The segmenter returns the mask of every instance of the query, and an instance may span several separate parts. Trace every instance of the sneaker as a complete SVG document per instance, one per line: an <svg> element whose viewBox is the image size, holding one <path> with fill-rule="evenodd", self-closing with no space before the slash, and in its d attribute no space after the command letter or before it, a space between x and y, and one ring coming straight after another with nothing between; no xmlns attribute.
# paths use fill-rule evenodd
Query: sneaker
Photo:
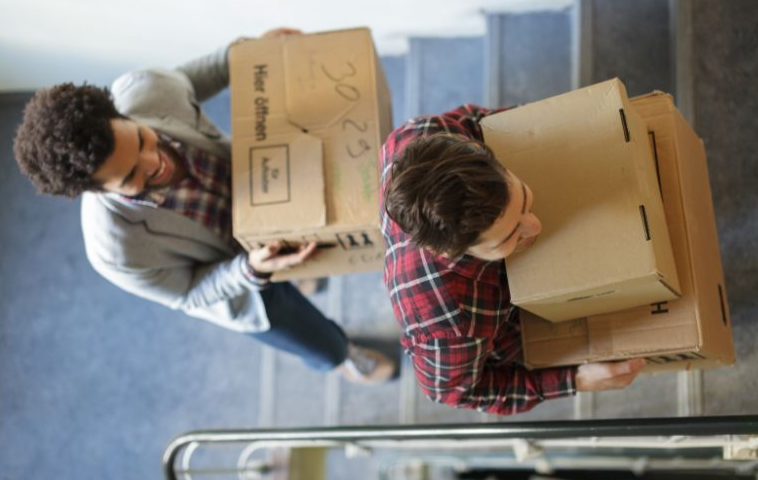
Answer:
<svg viewBox="0 0 758 480"><path fill-rule="evenodd" d="M338 371L349 381L353 383L365 385L376 385L387 381L392 378L395 372L396 366L395 362L385 355L375 350L348 344L348 358L338 367Z"/></svg>

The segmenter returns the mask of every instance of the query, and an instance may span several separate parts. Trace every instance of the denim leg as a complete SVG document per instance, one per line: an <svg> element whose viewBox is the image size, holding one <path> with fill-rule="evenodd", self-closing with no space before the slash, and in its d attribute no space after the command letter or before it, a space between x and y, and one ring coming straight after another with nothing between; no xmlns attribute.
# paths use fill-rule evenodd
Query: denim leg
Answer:
<svg viewBox="0 0 758 480"><path fill-rule="evenodd" d="M261 294L271 326L270 330L251 335L262 342L275 348L286 351L300 357L307 366L319 371L331 370L343 362L347 355L348 338L341 327L327 318L289 282L273 283Z"/></svg>

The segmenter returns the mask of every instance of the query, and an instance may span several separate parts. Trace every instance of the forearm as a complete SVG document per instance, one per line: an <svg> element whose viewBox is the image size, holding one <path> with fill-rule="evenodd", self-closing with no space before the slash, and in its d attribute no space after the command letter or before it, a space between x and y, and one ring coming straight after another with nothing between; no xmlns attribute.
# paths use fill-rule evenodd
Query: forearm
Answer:
<svg viewBox="0 0 758 480"><path fill-rule="evenodd" d="M229 45L210 54L181 65L177 69L186 75L192 84L195 91L196 99L200 102L204 101L209 98L218 93L229 85L229 68L228 55Z"/></svg>
<svg viewBox="0 0 758 480"><path fill-rule="evenodd" d="M151 269L133 269L100 264L95 266L101 274L123 289L141 297L167 306L172 309L191 310L208 308L222 302L229 302L265 287L267 283L261 284L249 280L245 274L246 254L240 254L234 258L208 264L199 264Z"/></svg>
<svg viewBox="0 0 758 480"><path fill-rule="evenodd" d="M573 395L576 393L574 367L534 371L528 370L521 365L512 365L489 368L485 367L482 377L472 391L470 397L465 400L473 405L470 407L489 413L503 415L522 413L530 410L544 401Z"/></svg>
<svg viewBox="0 0 758 480"><path fill-rule="evenodd" d="M480 339L468 339L443 346L438 344L414 349L414 363L418 380L423 391L431 400L458 408L469 408L494 414L507 415L525 412L547 399L571 395L575 393L575 368L559 368L535 371L530 371L518 364L506 364L489 361L490 351L486 346L486 342Z"/></svg>
<svg viewBox="0 0 758 480"><path fill-rule="evenodd" d="M232 259L211 264L197 266L193 267L190 275L187 279L186 289L181 289L177 299L178 303L175 308L189 309L198 308L204 308L215 303L231 300L242 295L247 295L250 291L261 290L267 287L269 283L268 279L254 276L248 267L246 254L240 254ZM176 272L177 276L181 276L181 272Z"/></svg>

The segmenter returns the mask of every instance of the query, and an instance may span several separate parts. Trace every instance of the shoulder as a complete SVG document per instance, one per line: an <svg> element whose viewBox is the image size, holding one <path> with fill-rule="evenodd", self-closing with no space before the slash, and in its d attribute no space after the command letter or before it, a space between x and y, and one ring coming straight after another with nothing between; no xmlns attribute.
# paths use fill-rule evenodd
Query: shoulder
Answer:
<svg viewBox="0 0 758 480"><path fill-rule="evenodd" d="M194 91L191 83L185 74L179 71L160 68L151 68L132 71L125 74L116 79L111 86L111 90L117 110L126 115L144 115L173 104L178 101L187 102L188 96L193 97Z"/></svg>
<svg viewBox="0 0 758 480"><path fill-rule="evenodd" d="M389 291L394 312L404 330L407 340L414 343L446 338L450 339L469 336L494 337L499 327L508 317L512 307L503 269L492 263L478 262L461 265L461 260L453 261L434 255L407 242L399 242L388 246L385 269L385 283Z"/></svg>
<svg viewBox="0 0 758 480"><path fill-rule="evenodd" d="M104 194L87 192L82 195L81 210L81 217L82 233L87 257L94 266L127 266L139 267L141 263L139 259L146 258L151 250L150 245L150 234L146 231L144 223L141 219L139 209L126 206ZM149 267L149 262L142 266Z"/></svg>
<svg viewBox="0 0 758 480"><path fill-rule="evenodd" d="M466 320L460 305L459 292L462 279L454 272L449 269L427 250L416 247L410 241L402 241L388 248L385 269L385 282L390 294L392 306L406 336L424 340L461 335L458 326Z"/></svg>
<svg viewBox="0 0 758 480"><path fill-rule="evenodd" d="M481 140L482 136L478 121L490 111L472 104L465 104L453 110L437 115L424 115L412 118L392 131L386 139L383 150L384 163L389 163L404 150L408 143L416 139L442 133L455 134Z"/></svg>
<svg viewBox="0 0 758 480"><path fill-rule="evenodd" d="M81 218L83 230L86 236L88 232L94 231L105 228L117 221L118 218L113 208L108 206L109 202L105 195L92 192L85 192L81 198Z"/></svg>

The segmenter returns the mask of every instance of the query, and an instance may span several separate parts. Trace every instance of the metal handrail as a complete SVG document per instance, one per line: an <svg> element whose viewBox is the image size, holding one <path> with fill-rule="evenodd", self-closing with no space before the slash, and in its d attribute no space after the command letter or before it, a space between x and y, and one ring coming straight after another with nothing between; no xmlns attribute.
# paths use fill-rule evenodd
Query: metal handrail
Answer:
<svg viewBox="0 0 758 480"><path fill-rule="evenodd" d="M441 440L501 440L516 439L539 440L572 438L705 436L726 435L758 435L758 415L736 416L629 419L479 424L475 425L457 424L398 426L347 426L323 428L228 430L208 430L188 432L177 437L166 448L163 458L164 475L167 480L176 480L174 469L175 459L182 448L193 443L230 443L253 442L282 443L303 441L324 442L396 441Z"/></svg>

